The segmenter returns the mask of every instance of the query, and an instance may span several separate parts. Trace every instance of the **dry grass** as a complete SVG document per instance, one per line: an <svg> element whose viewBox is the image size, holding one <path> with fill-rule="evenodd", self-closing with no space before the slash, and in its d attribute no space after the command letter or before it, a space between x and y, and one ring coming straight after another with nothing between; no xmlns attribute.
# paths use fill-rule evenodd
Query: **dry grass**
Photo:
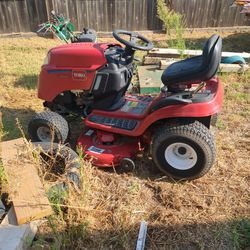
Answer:
<svg viewBox="0 0 250 250"><path fill-rule="evenodd" d="M203 178L190 182L176 182L166 177L162 177L150 161L142 157L138 159L137 168L134 172L128 174L111 171L106 171L94 168L87 162L82 163L82 179L81 192L75 192L71 187L63 204L67 206L60 207L60 194L55 194L50 197L53 202L57 213L49 218L47 223L42 226L32 247L34 249L134 249L140 221L145 219L149 224L146 245L146 249L238 249L247 247L250 242L249 236L250 220L250 192L249 188L250 176L249 165L250 139L249 124L250 102L249 75L222 75L225 88L225 101L223 111L220 117L216 135L218 157L214 168ZM0 39L0 104L3 115L3 140L17 138L20 134L14 118L18 117L24 129L30 116L37 110L42 110L41 101L36 98L35 82L40 66L48 48L55 46L59 42L37 38L29 39Z"/></svg>

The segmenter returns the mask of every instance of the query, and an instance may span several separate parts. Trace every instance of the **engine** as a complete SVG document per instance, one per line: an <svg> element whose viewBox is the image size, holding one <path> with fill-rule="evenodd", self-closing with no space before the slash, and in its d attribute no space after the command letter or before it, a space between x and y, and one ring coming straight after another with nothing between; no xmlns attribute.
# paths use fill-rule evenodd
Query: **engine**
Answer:
<svg viewBox="0 0 250 250"><path fill-rule="evenodd" d="M124 95L131 81L134 69L133 60L133 55L129 54L118 44L90 43L74 43L57 47L50 50L42 67L39 79L38 88L38 97L45 100L44 106L58 113L65 114L74 112L86 116L92 109L109 110L109 111L119 109L124 103Z"/></svg>

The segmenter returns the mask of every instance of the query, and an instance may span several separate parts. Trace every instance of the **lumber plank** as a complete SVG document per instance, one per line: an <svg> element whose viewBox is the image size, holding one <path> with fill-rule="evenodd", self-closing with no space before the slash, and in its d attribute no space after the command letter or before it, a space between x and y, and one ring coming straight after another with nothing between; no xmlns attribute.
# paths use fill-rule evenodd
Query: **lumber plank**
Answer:
<svg viewBox="0 0 250 250"><path fill-rule="evenodd" d="M167 68L172 64L178 60L161 60L160 63L159 69L163 70Z"/></svg>
<svg viewBox="0 0 250 250"><path fill-rule="evenodd" d="M191 56L197 56L202 54L202 50L185 50L181 51L177 49L159 48L154 48L153 50L149 51L147 57L156 57L167 58L169 57L174 58L178 58L182 56L180 55ZM250 59L250 53L242 52L243 53L233 52L222 52L222 57L224 58L234 56L240 56L244 58L245 59Z"/></svg>
<svg viewBox="0 0 250 250"><path fill-rule="evenodd" d="M249 70L249 66L248 65L230 64L225 64L221 63L219 67L218 71L224 73L241 73L245 72ZM159 69L161 69L163 70L169 67L172 63L176 62L176 60L169 61L163 60L161 60Z"/></svg>
<svg viewBox="0 0 250 250"><path fill-rule="evenodd" d="M148 56L144 57L143 64L144 65L156 65L158 64L159 66L161 61L171 62L175 61L179 61L181 59L175 58L168 58L152 57L146 57Z"/></svg>
<svg viewBox="0 0 250 250"><path fill-rule="evenodd" d="M219 72L226 73L241 73L245 72L249 70L249 66L247 65L231 64L225 64L221 63L219 68Z"/></svg>
<svg viewBox="0 0 250 250"><path fill-rule="evenodd" d="M154 65L159 64L160 61L164 59L160 57L150 57L146 56L145 58L144 56L143 63L145 65Z"/></svg>
<svg viewBox="0 0 250 250"><path fill-rule="evenodd" d="M38 175L36 167L27 159L23 156L25 152L25 146L24 142L22 138L14 140L3 142L0 145L2 156L1 156L3 164L8 180L9 187L10 193L10 197L13 203L18 225L23 224L30 221L39 219L52 214L52 209L46 196L44 191L43 186Z"/></svg>
<svg viewBox="0 0 250 250"><path fill-rule="evenodd" d="M249 70L249 66L247 65L231 64L227 64L221 63L219 67L218 72L225 73L241 73L245 72ZM159 69L163 70L169 67L172 63L177 62L175 61L169 61L161 60Z"/></svg>

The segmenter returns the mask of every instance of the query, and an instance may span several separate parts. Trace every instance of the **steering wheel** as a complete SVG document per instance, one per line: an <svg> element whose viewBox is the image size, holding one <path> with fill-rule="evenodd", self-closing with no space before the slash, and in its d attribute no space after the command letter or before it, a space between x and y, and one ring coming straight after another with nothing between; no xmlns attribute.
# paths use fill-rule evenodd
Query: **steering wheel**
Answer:
<svg viewBox="0 0 250 250"><path fill-rule="evenodd" d="M137 50L149 51L150 50L154 47L152 42L143 36L139 34L136 32L132 32L125 30L114 30L113 33L114 38L123 44L130 48ZM130 36L130 41L121 38L121 35L126 35ZM144 42L147 45L143 46L137 43L137 40Z"/></svg>

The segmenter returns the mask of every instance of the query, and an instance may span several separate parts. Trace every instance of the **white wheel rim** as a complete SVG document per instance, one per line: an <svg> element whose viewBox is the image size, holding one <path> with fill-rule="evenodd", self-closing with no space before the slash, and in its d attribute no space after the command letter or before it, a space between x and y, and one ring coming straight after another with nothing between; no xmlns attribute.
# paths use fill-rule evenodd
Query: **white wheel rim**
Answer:
<svg viewBox="0 0 250 250"><path fill-rule="evenodd" d="M165 158L168 164L174 168L178 170L187 170L193 168L197 161L197 154L193 148L189 145L185 143L173 143L166 148L165 153Z"/></svg>
<svg viewBox="0 0 250 250"><path fill-rule="evenodd" d="M41 126L43 127L39 127L37 130L37 135L39 140L45 142L51 142L52 136L51 137L51 132L49 127Z"/></svg>

